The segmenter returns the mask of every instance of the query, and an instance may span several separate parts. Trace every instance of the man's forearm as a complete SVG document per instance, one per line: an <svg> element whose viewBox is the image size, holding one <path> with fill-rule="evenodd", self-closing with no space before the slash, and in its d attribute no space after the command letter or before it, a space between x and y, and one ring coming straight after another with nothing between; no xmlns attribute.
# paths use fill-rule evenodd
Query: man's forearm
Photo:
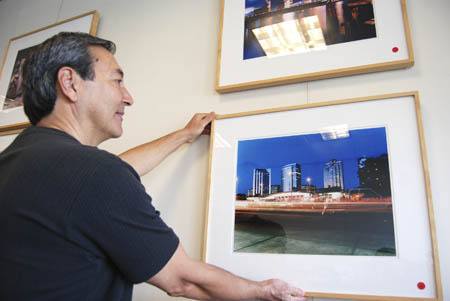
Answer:
<svg viewBox="0 0 450 301"><path fill-rule="evenodd" d="M280 280L274 279L258 282L245 279L237 276L218 267L190 259L185 253L180 245L170 260L162 270L158 274L151 278L148 282L159 287L172 296L182 296L199 300L264 300L277 301L284 300L299 301L304 300L302 290L291 286L285 282Z"/></svg>
<svg viewBox="0 0 450 301"><path fill-rule="evenodd" d="M185 297L201 300L245 300L264 299L264 288L262 283L244 279L215 266L199 262L195 262L195 269L197 272L190 275L183 280L185 284L183 290L180 294Z"/></svg>
<svg viewBox="0 0 450 301"><path fill-rule="evenodd" d="M140 176L142 176L149 172L171 153L183 144L188 141L189 135L187 134L185 129L181 129L153 141L135 147L119 155L120 158L132 166Z"/></svg>
<svg viewBox="0 0 450 301"><path fill-rule="evenodd" d="M230 273L218 267L196 261L191 261L191 263L184 263L182 270L180 269L175 277L171 276L167 278L163 277L158 279L153 279L149 282L159 287L167 292L170 296L179 297L183 297L198 300L217 300L228 301L264 299L264 289L261 283L244 279Z"/></svg>
<svg viewBox="0 0 450 301"><path fill-rule="evenodd" d="M253 281L242 278L232 274L224 270L208 264L203 264L211 272L199 273L200 278L196 279L194 283L187 285L184 296L200 300L224 300L228 301L245 300L293 301L305 301L304 293L301 289L294 287L279 279L271 279L263 281Z"/></svg>

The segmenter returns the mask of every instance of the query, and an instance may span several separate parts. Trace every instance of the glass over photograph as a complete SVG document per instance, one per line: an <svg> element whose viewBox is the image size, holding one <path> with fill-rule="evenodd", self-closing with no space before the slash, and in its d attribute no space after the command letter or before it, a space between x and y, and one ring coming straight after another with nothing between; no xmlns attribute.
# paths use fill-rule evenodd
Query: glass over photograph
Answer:
<svg viewBox="0 0 450 301"><path fill-rule="evenodd" d="M396 256L396 251L387 141L385 127L379 127L350 130L344 126L318 133L238 141L235 209L234 252L292 254L372 256Z"/></svg>
<svg viewBox="0 0 450 301"><path fill-rule="evenodd" d="M245 60L264 56L273 57L319 50L324 50L330 45L372 38L376 38L376 31L374 11L372 0L245 0L245 16L243 58Z"/></svg>

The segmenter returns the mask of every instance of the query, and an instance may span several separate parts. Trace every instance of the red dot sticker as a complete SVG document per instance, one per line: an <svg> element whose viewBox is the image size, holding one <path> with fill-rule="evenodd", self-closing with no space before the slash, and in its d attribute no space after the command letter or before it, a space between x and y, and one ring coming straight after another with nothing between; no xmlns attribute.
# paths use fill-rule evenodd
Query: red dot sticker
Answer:
<svg viewBox="0 0 450 301"><path fill-rule="evenodd" d="M397 53L399 50L399 48L397 47L393 47L392 50L392 52Z"/></svg>
<svg viewBox="0 0 450 301"><path fill-rule="evenodd" d="M424 290L426 286L424 282L418 282L417 285L418 289L423 290Z"/></svg>

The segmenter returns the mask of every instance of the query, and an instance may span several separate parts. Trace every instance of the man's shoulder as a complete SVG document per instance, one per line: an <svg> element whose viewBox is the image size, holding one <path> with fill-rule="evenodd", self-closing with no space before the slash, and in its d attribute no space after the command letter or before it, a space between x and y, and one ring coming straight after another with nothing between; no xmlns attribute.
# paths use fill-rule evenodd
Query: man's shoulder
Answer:
<svg viewBox="0 0 450 301"><path fill-rule="evenodd" d="M136 177L139 177L135 171L131 166L116 155L104 150L92 146L82 145L81 144L76 147L72 148L67 152L69 157L68 159L77 162L84 162L84 165L94 167L98 172L109 173L107 172L114 173L123 172L130 173Z"/></svg>
<svg viewBox="0 0 450 301"><path fill-rule="evenodd" d="M70 148L69 152L71 156L75 156L84 158L88 162L94 161L95 162L107 164L120 164L120 158L113 154L99 148L91 146L79 144L75 147Z"/></svg>
<svg viewBox="0 0 450 301"><path fill-rule="evenodd" d="M7 156L11 158L15 157L23 162L34 162L41 167L46 166L58 167L64 165L64 169L84 171L104 170L116 173L120 171L131 173L138 178L138 176L132 167L117 156L109 152L96 147L82 144L73 137L64 132L49 128L31 127L24 131L11 145L2 155Z"/></svg>
<svg viewBox="0 0 450 301"><path fill-rule="evenodd" d="M89 154L92 154L92 159L95 159L99 163L102 168L114 169L118 168L120 169L124 169L128 171L130 171L138 177L137 173L135 171L127 162L123 161L120 157L105 150L100 149L91 147L88 151Z"/></svg>

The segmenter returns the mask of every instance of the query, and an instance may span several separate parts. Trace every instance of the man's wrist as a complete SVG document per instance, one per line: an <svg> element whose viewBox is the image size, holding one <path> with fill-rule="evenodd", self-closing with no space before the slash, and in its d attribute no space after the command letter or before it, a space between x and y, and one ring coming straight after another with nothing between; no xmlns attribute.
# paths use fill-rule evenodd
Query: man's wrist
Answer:
<svg viewBox="0 0 450 301"><path fill-rule="evenodd" d="M179 130L174 133L178 136L178 139L180 139L182 145L183 144L188 142L192 142L193 138L192 138L193 136L187 128L183 128Z"/></svg>
<svg viewBox="0 0 450 301"><path fill-rule="evenodd" d="M256 294L256 298L259 300L268 300L270 297L269 287L267 285L267 281L258 281L260 282L255 282L255 283L257 287Z"/></svg>

